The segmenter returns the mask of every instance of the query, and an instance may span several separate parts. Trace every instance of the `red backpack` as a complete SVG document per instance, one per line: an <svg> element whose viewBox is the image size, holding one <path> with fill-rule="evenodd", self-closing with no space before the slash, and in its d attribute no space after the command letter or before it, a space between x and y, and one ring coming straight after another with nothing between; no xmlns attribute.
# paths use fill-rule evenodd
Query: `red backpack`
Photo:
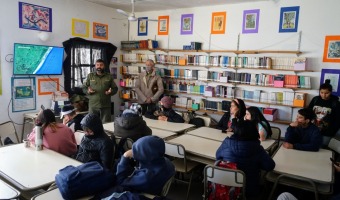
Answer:
<svg viewBox="0 0 340 200"><path fill-rule="evenodd" d="M208 200L235 200L240 199L241 189L240 187L227 186L215 183L213 183L209 182L208 189ZM235 169L237 169L237 167L236 163L222 161L218 163L217 166L224 168Z"/></svg>

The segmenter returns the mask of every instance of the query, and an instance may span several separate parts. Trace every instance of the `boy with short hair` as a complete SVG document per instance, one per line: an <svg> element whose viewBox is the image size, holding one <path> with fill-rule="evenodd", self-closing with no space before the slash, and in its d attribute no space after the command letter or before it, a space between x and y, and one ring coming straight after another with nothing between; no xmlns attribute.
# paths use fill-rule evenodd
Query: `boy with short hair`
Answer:
<svg viewBox="0 0 340 200"><path fill-rule="evenodd" d="M322 144L322 136L320 133L319 128L312 123L315 118L315 113L310 108L304 108L299 110L295 121L290 124L285 135L285 141L282 146L288 149L293 149L307 151L318 151Z"/></svg>

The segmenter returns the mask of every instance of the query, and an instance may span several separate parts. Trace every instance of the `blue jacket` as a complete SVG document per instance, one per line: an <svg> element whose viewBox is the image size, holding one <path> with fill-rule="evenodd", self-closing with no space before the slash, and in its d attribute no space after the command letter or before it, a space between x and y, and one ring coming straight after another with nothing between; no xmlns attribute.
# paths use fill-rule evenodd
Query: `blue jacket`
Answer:
<svg viewBox="0 0 340 200"><path fill-rule="evenodd" d="M289 143L293 144L293 148L297 150L310 151L318 151L322 144L322 135L321 135L318 127L313 124L310 124L307 128L297 127L293 127L289 126L287 129L285 136L285 141Z"/></svg>
<svg viewBox="0 0 340 200"><path fill-rule="evenodd" d="M143 192L157 195L161 194L163 187L169 178L175 174L175 168L171 161L164 157L165 151L165 146L164 141L160 138L156 136L144 136L136 141L133 145L132 149L134 158L139 164L136 166L132 159L127 158L122 156L120 161L117 167L117 174L116 172L117 180L117 184L125 188L130 191L135 192Z"/></svg>
<svg viewBox="0 0 340 200"><path fill-rule="evenodd" d="M236 163L238 169L243 171L246 175L246 198L255 197L259 196L260 186L260 180L261 170L269 171L273 170L275 166L275 162L273 160L260 144L260 141L258 140L245 141L239 140L232 136L231 138L226 138L218 149L216 153L216 159L219 160L228 161Z"/></svg>

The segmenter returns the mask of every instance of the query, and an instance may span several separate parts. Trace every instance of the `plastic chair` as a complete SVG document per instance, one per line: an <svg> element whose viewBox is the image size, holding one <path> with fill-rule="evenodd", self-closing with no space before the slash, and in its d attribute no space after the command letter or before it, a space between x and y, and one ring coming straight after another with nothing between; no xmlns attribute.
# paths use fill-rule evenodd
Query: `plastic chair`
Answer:
<svg viewBox="0 0 340 200"><path fill-rule="evenodd" d="M340 153L340 140L337 140L339 139L333 137L333 139L332 137L328 145L328 148L332 150L336 153L336 158Z"/></svg>
<svg viewBox="0 0 340 200"><path fill-rule="evenodd" d="M176 171L177 172L181 174L189 174L190 176L189 182L181 179L176 178L175 180L186 183L188 183L188 189L186 197L186 199L188 199L190 191L194 169L199 165L199 163L187 160L186 155L185 147L179 144L169 143L165 142L165 154L174 158L174 160L172 160L173 165L174 164Z"/></svg>
<svg viewBox="0 0 340 200"><path fill-rule="evenodd" d="M234 169L224 168L212 165L207 165L204 169L204 199L208 199L208 182L210 182L228 186L236 187L240 187L242 188L241 193L242 199L245 199L245 193L246 177L244 172L240 170Z"/></svg>
<svg viewBox="0 0 340 200"><path fill-rule="evenodd" d="M315 196L315 200L318 200L318 191L316 185L312 180L305 178L297 176L290 175L286 174L281 174L283 175L278 176L274 183L274 185L270 194L268 200L271 200L276 189L278 183L286 181L284 180L287 179L291 179L302 182L303 183L310 184L313 192L314 192Z"/></svg>
<svg viewBox="0 0 340 200"><path fill-rule="evenodd" d="M10 135L15 135L15 137L17 141L18 144L19 142L19 138L14 125L13 122L9 121L5 122L0 124L0 146L3 146L4 145L4 141L5 137L12 136Z"/></svg>
<svg viewBox="0 0 340 200"><path fill-rule="evenodd" d="M211 122L211 119L212 118L203 116L197 115L194 117L201 118L205 121L204 122L206 127L209 127Z"/></svg>
<svg viewBox="0 0 340 200"><path fill-rule="evenodd" d="M126 138L126 141L123 145L123 149L126 151L132 149L132 146L134 142L131 138ZM115 136L116 147L120 142L121 138L122 137L119 137Z"/></svg>
<svg viewBox="0 0 340 200"><path fill-rule="evenodd" d="M174 176L172 176L165 184L162 189L162 191L160 197L166 197L168 193L172 183L174 179ZM141 194L148 198L153 199L158 196L150 194L145 193Z"/></svg>
<svg viewBox="0 0 340 200"><path fill-rule="evenodd" d="M279 146L279 145L281 138L281 129L277 127L273 126L271 126L272 134L270 138L276 140L275 144L274 144L268 152L269 152L269 155L272 155Z"/></svg>

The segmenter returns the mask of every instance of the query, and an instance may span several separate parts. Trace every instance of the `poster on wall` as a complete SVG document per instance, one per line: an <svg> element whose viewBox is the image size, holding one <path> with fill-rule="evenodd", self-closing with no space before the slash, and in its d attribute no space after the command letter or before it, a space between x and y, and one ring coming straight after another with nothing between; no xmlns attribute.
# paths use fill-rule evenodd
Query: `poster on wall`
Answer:
<svg viewBox="0 0 340 200"><path fill-rule="evenodd" d="M72 36L81 37L89 38L89 22L85 20L78 19L72 18Z"/></svg>
<svg viewBox="0 0 340 200"><path fill-rule="evenodd" d="M50 95L57 91L59 91L59 78L38 78L38 95Z"/></svg>
<svg viewBox="0 0 340 200"><path fill-rule="evenodd" d="M19 2L19 28L36 30L41 31L53 32L52 31L52 9L50 8L32 4L25 3L23 2Z"/></svg>
<svg viewBox="0 0 340 200"><path fill-rule="evenodd" d="M169 27L169 16L158 16L158 35L168 35Z"/></svg>
<svg viewBox="0 0 340 200"><path fill-rule="evenodd" d="M35 110L36 108L36 99L35 88L36 86L35 81L35 77L13 77L11 78L12 98L12 112L18 112L31 110Z"/></svg>
<svg viewBox="0 0 340 200"><path fill-rule="evenodd" d="M340 86L339 82L340 78L340 70L336 69L322 69L321 74L320 85L326 82L324 81L328 79L329 79L333 89L332 94L338 96L340 96Z"/></svg>
<svg viewBox="0 0 340 200"><path fill-rule="evenodd" d="M323 58L323 62L340 62L340 35L335 35L337 36L326 36L325 38L324 51Z"/></svg>
<svg viewBox="0 0 340 200"><path fill-rule="evenodd" d="M193 14L183 14L181 17L181 35L184 35L193 34Z"/></svg>
<svg viewBox="0 0 340 200"><path fill-rule="evenodd" d="M280 17L279 32L297 32L298 27L299 11L300 6L296 6L294 7L282 7L280 13Z"/></svg>
<svg viewBox="0 0 340 200"><path fill-rule="evenodd" d="M138 20L138 36L147 36L148 32L148 17L139 17Z"/></svg>
<svg viewBox="0 0 340 200"><path fill-rule="evenodd" d="M244 10L243 17L243 21L242 32L243 34L248 33L258 33L259 23L259 19L260 11L259 9L256 9L252 10Z"/></svg>
<svg viewBox="0 0 340 200"><path fill-rule="evenodd" d="M94 22L93 23L93 38L95 38L107 40L108 38L108 26L109 25L100 23Z"/></svg>
<svg viewBox="0 0 340 200"><path fill-rule="evenodd" d="M225 33L226 23L226 12L214 12L212 13L211 30L211 34L223 34Z"/></svg>

